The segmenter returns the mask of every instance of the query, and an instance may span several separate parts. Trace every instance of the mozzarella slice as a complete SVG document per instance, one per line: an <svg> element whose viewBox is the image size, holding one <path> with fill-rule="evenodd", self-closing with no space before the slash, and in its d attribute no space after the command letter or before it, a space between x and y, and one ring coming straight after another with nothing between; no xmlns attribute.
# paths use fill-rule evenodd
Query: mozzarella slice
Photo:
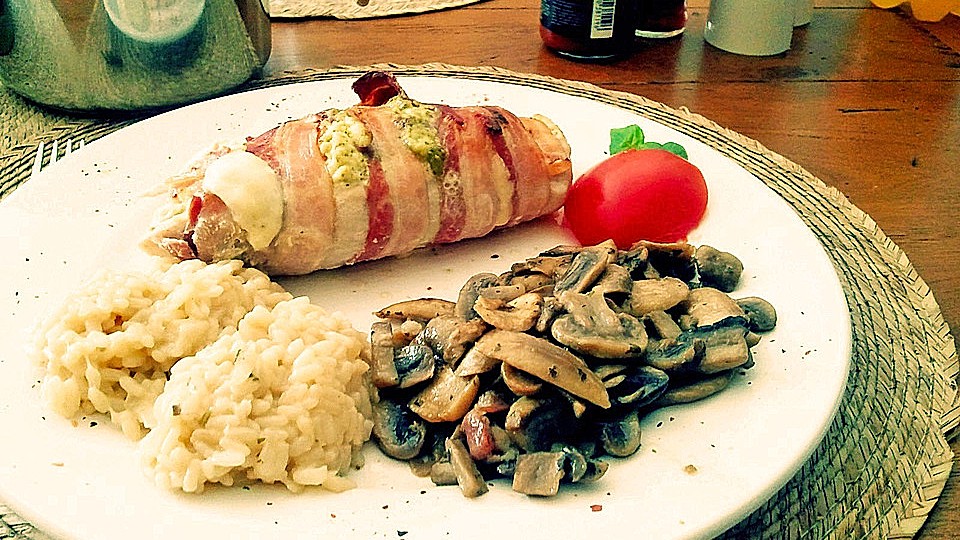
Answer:
<svg viewBox="0 0 960 540"><path fill-rule="evenodd" d="M202 184L203 189L218 196L230 210L236 223L247 233L247 240L255 250L260 250L268 246L280 231L283 215L283 194L279 176L266 162L251 153L242 150L225 154L217 159L208 166Z"/></svg>

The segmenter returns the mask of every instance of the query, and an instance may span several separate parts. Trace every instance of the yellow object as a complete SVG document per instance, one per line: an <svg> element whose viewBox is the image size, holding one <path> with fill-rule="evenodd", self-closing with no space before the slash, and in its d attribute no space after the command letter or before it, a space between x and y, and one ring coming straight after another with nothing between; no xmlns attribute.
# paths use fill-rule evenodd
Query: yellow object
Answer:
<svg viewBox="0 0 960 540"><path fill-rule="evenodd" d="M896 7L904 3L909 3L914 17L919 21L932 22L936 22L941 20L949 13L960 16L960 0L909 0L909 2L904 2L904 0L871 0L874 5L884 9Z"/></svg>

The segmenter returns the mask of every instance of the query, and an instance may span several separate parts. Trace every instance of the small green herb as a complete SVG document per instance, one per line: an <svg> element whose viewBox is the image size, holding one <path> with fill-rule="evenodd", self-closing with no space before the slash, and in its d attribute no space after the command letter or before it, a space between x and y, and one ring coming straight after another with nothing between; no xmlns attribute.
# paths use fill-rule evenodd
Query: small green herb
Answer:
<svg viewBox="0 0 960 540"><path fill-rule="evenodd" d="M637 125L632 125L621 128L614 128L610 130L610 140L609 151L611 156L628 149L662 149L675 154L685 159L689 158L683 146L675 142L659 143L650 141L646 141L642 128Z"/></svg>

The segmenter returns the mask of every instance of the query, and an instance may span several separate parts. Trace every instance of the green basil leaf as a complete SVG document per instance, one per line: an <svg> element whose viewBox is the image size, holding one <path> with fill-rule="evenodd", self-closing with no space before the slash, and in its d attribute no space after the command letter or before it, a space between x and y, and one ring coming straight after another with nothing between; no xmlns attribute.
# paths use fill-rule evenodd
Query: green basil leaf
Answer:
<svg viewBox="0 0 960 540"><path fill-rule="evenodd" d="M685 159L688 159L688 155L684 147L678 143L672 142L667 142L662 145L663 149L675 154Z"/></svg>
<svg viewBox="0 0 960 540"><path fill-rule="evenodd" d="M638 148L644 144L644 135L642 129L636 125L632 125L621 128L614 128L610 130L610 144L609 148L610 156L627 149L634 148Z"/></svg>
<svg viewBox="0 0 960 540"><path fill-rule="evenodd" d="M637 125L632 125L621 128L614 128L610 130L610 137L609 154L613 155L628 149L661 149L669 151L687 160L688 156L683 146L675 142L659 143L645 140L644 134L641 128Z"/></svg>

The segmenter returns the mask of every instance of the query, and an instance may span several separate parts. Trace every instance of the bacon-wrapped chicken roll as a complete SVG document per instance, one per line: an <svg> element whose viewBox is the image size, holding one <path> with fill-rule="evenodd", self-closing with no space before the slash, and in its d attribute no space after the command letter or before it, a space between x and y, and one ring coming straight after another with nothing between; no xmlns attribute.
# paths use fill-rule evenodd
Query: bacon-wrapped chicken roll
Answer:
<svg viewBox="0 0 960 540"><path fill-rule="evenodd" d="M181 259L197 258L208 261L238 258L273 275L295 275L409 252L422 246L484 236L495 229L514 225L557 211L572 180L569 146L559 128L545 117L520 118L497 106L454 107L421 103L407 97L391 74L371 71L353 84L362 102L344 110L330 109L285 123L238 146L216 146L182 174L168 181L170 196L154 221L148 245Z"/></svg>

